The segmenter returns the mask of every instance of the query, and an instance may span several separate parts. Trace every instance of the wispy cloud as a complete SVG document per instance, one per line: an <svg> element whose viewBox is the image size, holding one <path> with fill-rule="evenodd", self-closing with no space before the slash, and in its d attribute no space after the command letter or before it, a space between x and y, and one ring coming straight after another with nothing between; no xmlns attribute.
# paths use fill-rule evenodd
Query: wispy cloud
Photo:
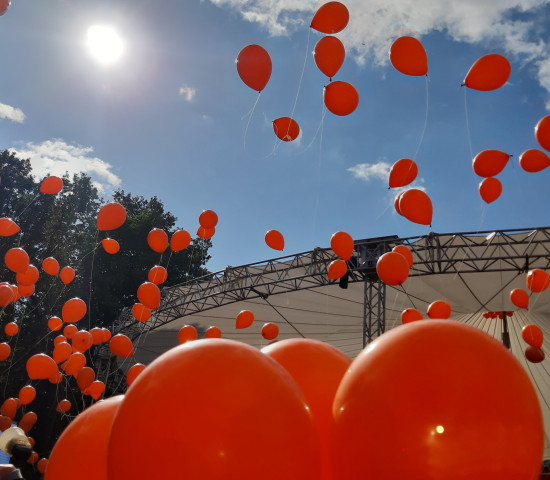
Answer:
<svg viewBox="0 0 550 480"><path fill-rule="evenodd" d="M374 179L381 180L388 182L389 175L391 167L388 163L382 161L377 163L373 164L366 163L358 164L347 169L347 171L353 174L354 178L363 180L368 182Z"/></svg>
<svg viewBox="0 0 550 480"><path fill-rule="evenodd" d="M100 192L120 186L122 179L111 171L112 165L102 159L93 156L93 148L79 145L72 145L60 139L55 139L36 144L30 141L19 148L10 148L20 158L30 159L34 174L37 178L41 178L49 174L61 176L67 172L71 175L75 173L83 172L89 175Z"/></svg>
<svg viewBox="0 0 550 480"><path fill-rule="evenodd" d="M184 97L186 101L191 102L195 96L196 94L196 89L192 87L186 86L182 86L179 90L179 95Z"/></svg>
<svg viewBox="0 0 550 480"><path fill-rule="evenodd" d="M6 104L0 102L0 119L7 119L17 123L23 123L26 117L22 110Z"/></svg>
<svg viewBox="0 0 550 480"><path fill-rule="evenodd" d="M479 0L470 2L451 0L401 0L394 2L383 0L349 0L344 2L350 11L350 24L339 36L343 40L348 52L360 65L370 61L382 65L388 62L388 50L395 37L410 34L421 37L432 32L445 32L454 40L473 44L483 42L489 42L498 53L505 53L522 62L531 64L534 68L536 77L542 87L550 92L550 47L546 38L537 38L533 33L543 30L547 15L541 15L542 11L548 4L548 0ZM306 0L209 0L214 4L236 9L246 20L260 24L272 35L288 35L299 29L308 28L315 11L323 2Z"/></svg>

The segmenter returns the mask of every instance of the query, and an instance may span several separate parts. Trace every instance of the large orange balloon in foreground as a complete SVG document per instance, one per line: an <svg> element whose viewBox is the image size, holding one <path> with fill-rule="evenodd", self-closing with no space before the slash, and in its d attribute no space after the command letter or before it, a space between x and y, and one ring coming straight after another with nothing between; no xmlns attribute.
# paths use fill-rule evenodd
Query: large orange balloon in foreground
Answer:
<svg viewBox="0 0 550 480"><path fill-rule="evenodd" d="M331 479L329 461L330 427L332 419L332 405L336 391L342 378L350 364L351 360L339 350L332 346L314 339L297 338L280 341L263 348L262 352L277 361L292 377L303 393L312 412L320 434L323 453L322 461L323 465L321 479Z"/></svg>
<svg viewBox="0 0 550 480"><path fill-rule="evenodd" d="M127 480L139 478L183 478L207 480L220 479L261 480L318 480L320 476L319 437L311 413L307 408L303 395L288 373L274 361L254 348L239 342L221 339L210 339L191 342L175 347L153 361L138 377L128 390L113 423L108 449L108 478ZM155 438L164 440L149 442L146 455L135 455L135 442L136 438ZM155 415L142 415L148 411L155 411Z"/></svg>
<svg viewBox="0 0 550 480"><path fill-rule="evenodd" d="M349 21L349 11L345 5L336 1L331 1L321 6L313 17L310 27L322 33L329 34L334 34L339 32L345 28Z"/></svg>
<svg viewBox="0 0 550 480"><path fill-rule="evenodd" d="M431 225L433 213L433 208L431 200L427 194L423 191L418 189L410 189L400 194L400 195L398 212L410 221L424 225Z"/></svg>
<svg viewBox="0 0 550 480"><path fill-rule="evenodd" d="M404 74L412 76L420 76L427 75L428 71L428 64L426 52L421 42L416 38L408 36L403 36L394 41L389 51L390 61L395 69Z"/></svg>
<svg viewBox="0 0 550 480"><path fill-rule="evenodd" d="M262 47L258 45L249 45L241 50L237 58L236 64L238 73L242 81L249 87L256 91L261 92L267 84L270 78L272 70L272 64L271 59L267 51Z"/></svg>
<svg viewBox="0 0 550 480"><path fill-rule="evenodd" d="M331 36L325 36L318 41L313 52L316 65L327 77L331 78L336 74L342 65L345 58L345 49L341 41L337 37Z"/></svg>
<svg viewBox="0 0 550 480"><path fill-rule="evenodd" d="M482 57L473 64L466 76L464 80L464 85L470 88L482 91L489 91L497 89L503 86L507 81L511 72L511 67L509 62L504 56L497 54L490 54Z"/></svg>
<svg viewBox="0 0 550 480"><path fill-rule="evenodd" d="M45 480L72 480L77 478L81 480L106 480L108 441L114 417L122 401L123 395L111 397L88 408L78 415L68 426L57 441L51 453L45 475Z"/></svg>
<svg viewBox="0 0 550 480"><path fill-rule="evenodd" d="M486 480L492 478L503 480L532 480L538 478L544 446L544 425L537 396L530 379L521 365L503 345L477 328L457 322L435 320L416 322L395 328L375 340L352 362L338 389L333 406L334 423L333 444L334 478L340 480L405 478L409 480L444 479Z"/></svg>
<svg viewBox="0 0 550 480"><path fill-rule="evenodd" d="M300 130L298 123L293 119L289 117L282 117L273 121L273 125L274 131L277 137L285 142L289 142L294 140L298 137Z"/></svg>
<svg viewBox="0 0 550 480"><path fill-rule="evenodd" d="M103 231L114 230L118 228L124 224L127 215L124 207L116 202L112 202L107 204L102 207L98 213L97 220L97 226L98 230Z"/></svg>
<svg viewBox="0 0 550 480"><path fill-rule="evenodd" d="M335 81L329 83L324 90L324 102L328 110L336 115L345 116L354 112L358 105L359 101L359 97L357 91L354 86L349 83L341 81Z"/></svg>

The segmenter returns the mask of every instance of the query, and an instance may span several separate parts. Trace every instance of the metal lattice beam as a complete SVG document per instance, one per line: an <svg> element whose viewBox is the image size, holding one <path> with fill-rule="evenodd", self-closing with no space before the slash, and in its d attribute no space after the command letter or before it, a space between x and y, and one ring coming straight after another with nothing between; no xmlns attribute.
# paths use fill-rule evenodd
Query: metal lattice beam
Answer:
<svg viewBox="0 0 550 480"><path fill-rule="evenodd" d="M396 236L374 238L356 241L354 254L348 263L348 282L379 282L375 265L380 255L399 245L406 245L411 249L415 263L410 272L410 277L437 274L457 274L512 271L525 272L530 268L547 268L550 264L550 227L530 229L442 234L432 233L427 235L402 239ZM316 248L311 251L237 267L229 267L224 270L163 290L163 299L160 307L146 324L138 325L126 311L119 319L115 328L133 336L158 328L179 318L240 301L269 297L273 295L318 287L336 283L327 277L328 265L337 258L331 249ZM385 328L380 318L376 319L370 318L369 330L373 325L379 325L378 330ZM365 333L367 340L372 335ZM376 308L383 304L379 301Z"/></svg>

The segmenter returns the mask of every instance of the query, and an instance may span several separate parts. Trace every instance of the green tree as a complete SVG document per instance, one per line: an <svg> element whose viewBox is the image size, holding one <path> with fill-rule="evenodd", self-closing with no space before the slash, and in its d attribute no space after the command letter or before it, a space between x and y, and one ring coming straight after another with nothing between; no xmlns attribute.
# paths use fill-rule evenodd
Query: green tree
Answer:
<svg viewBox="0 0 550 480"><path fill-rule="evenodd" d="M12 218L21 228L21 232L11 237L0 237L0 253L2 260L8 248L23 247L41 273L33 295L19 300L3 309L0 314L0 327L13 320L18 323L21 332L12 339L0 332L0 341L8 342L12 349L12 356L0 364L0 386L3 399L17 396L20 388L29 383L25 367L27 358L37 353L52 354L54 338L61 332L51 332L46 325L50 316L60 316L64 301L76 296L83 299L89 308L86 316L75 325L81 329L104 327L111 328L123 309L130 307L137 301L136 290L142 282L147 281L148 270L155 265L163 265L168 271L167 287L207 273L205 266L211 241L197 239L184 251L172 254L169 248L162 255L147 247L147 234L154 228L160 228L170 236L176 231L176 217L165 210L162 201L155 197L148 199L122 191L115 192L112 200L126 207L127 219L123 226L113 232L99 232L96 227L97 213L103 202L89 177L82 173L63 177L64 189L57 195L44 195L33 177L30 161L19 159L7 150L0 153L0 217ZM92 401L81 394L74 378L65 377L58 386L44 380L31 382L37 391L37 400L19 411L16 420L26 411L34 410L38 415L38 422L30 433L36 440L36 449L40 456L48 456L55 441L70 419L56 412L57 402L66 396L72 403L71 415L75 415ZM74 281L67 285L42 271L41 264L46 257L56 257L61 267L70 266L77 272ZM101 246L101 240L109 236L117 240L121 248L116 255L107 254ZM16 274L8 270L0 261L0 280L16 285ZM87 353L88 365L93 366L94 357L99 347L94 347ZM32 469L25 472L26 478L33 478Z"/></svg>

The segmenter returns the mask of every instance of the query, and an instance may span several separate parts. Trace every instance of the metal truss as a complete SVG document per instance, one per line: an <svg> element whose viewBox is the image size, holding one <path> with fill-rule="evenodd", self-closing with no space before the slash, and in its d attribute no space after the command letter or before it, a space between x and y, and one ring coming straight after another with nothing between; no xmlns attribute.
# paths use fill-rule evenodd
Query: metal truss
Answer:
<svg viewBox="0 0 550 480"><path fill-rule="evenodd" d="M520 273L532 268L548 268L550 264L550 227L543 228L443 234L431 233L427 235L401 239L397 236L380 237L355 241L355 250L348 264L349 270L344 282L365 282L364 327L364 343L369 342L385 330L385 286L381 284L376 272L376 262L381 255L398 245L406 245L412 250L414 262L409 277L438 274L457 274L514 271ZM311 251L237 267L228 267L224 270L201 277L180 285L164 288L160 307L146 324L138 324L126 310L119 318L115 329L135 337L144 332L158 328L179 318L219 307L231 303L306 289L310 289L336 283L327 277L328 265L337 258L331 249L316 248Z"/></svg>

